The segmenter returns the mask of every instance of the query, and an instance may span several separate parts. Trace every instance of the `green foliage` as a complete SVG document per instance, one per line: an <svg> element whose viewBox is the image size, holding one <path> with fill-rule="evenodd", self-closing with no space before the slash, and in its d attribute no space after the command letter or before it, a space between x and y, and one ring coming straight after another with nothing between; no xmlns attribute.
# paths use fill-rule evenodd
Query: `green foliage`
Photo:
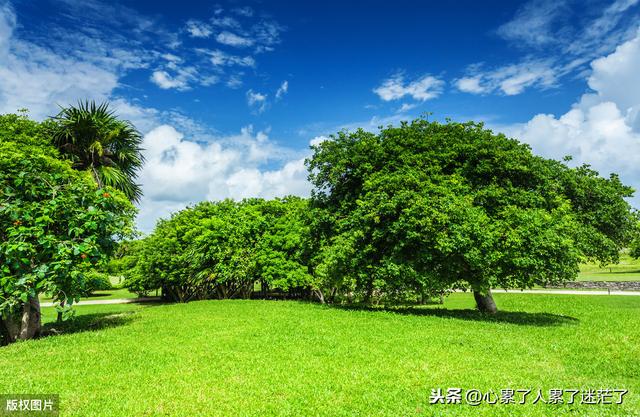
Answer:
<svg viewBox="0 0 640 417"><path fill-rule="evenodd" d="M449 122L445 124L420 120L382 129L378 135L360 130L353 133L344 132L314 147L315 154L307 162L313 186L314 232L321 242L322 252L317 268L325 274L334 291L352 293L365 302L378 298L403 296L417 298L423 294L443 291L466 283L481 294L492 287L525 288L538 284L554 284L576 278L580 260L616 261L619 251L631 240L634 216L624 198L632 195L632 189L621 184L615 174L606 180L587 167L569 168L562 163L534 156L528 146L485 129L481 124Z"/></svg>
<svg viewBox="0 0 640 417"><path fill-rule="evenodd" d="M84 288L85 290L85 296L87 296L95 292L95 291L108 290L112 289L113 287L110 280L109 275L103 272L93 270L84 274L85 282Z"/></svg>
<svg viewBox="0 0 640 417"><path fill-rule="evenodd" d="M123 256L125 286L132 291L142 294L161 287L164 296L170 299L183 302L194 299L215 298L248 298L259 281L263 294L270 290L291 291L310 288L312 278L307 267L310 249L308 225L304 218L308 211L306 201L295 197L269 201L252 199L236 202L229 200L218 202L204 202L175 214L168 220L161 220L151 235L139 241L129 243L128 251L131 255Z"/></svg>
<svg viewBox="0 0 640 417"><path fill-rule="evenodd" d="M633 241L630 249L630 254L632 257L637 259L640 258L640 239L637 239Z"/></svg>
<svg viewBox="0 0 640 417"><path fill-rule="evenodd" d="M26 302L41 293L53 294L56 300L70 302L87 291L85 272L104 262L115 246L115 240L130 233L135 209L123 194L109 187L99 189L88 174L73 170L69 162L59 159L57 150L49 143L51 122L39 123L29 120L25 116L5 115L0 117L0 266L0 312L4 315L15 312Z"/></svg>
<svg viewBox="0 0 640 417"><path fill-rule="evenodd" d="M636 223L635 234L633 239L630 245L629 252L630 256L636 259L640 259L640 213L636 213L638 220Z"/></svg>
<svg viewBox="0 0 640 417"><path fill-rule="evenodd" d="M77 169L90 171L100 186L110 186L121 191L132 201L138 201L142 195L141 187L135 182L137 174L143 163L141 152L142 135L129 121L119 119L109 108L107 103L98 105L89 101L65 108L54 118L53 136L55 143L63 155L69 158Z"/></svg>

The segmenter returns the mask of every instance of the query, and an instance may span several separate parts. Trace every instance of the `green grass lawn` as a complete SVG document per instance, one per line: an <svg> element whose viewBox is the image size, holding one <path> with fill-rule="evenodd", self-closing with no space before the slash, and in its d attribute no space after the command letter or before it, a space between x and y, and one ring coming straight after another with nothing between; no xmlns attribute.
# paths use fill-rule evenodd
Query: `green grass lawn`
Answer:
<svg viewBox="0 0 640 417"><path fill-rule="evenodd" d="M388 312L383 310L345 309L298 302L266 301L205 301L186 304L79 306L77 321L60 330L67 333L0 348L0 385L4 393L60 393L63 416L496 416L640 416L640 297L518 294L495 294L501 313L491 319L474 312L471 294L452 294L442 306ZM551 389L624 388L630 390L623 405L482 405L429 405L430 389L451 387L483 390L509 388ZM53 309L45 309L44 321L54 321Z"/></svg>
<svg viewBox="0 0 640 417"><path fill-rule="evenodd" d="M620 260L620 264L612 265L602 268L595 264L585 264L581 265L581 270L577 281L640 281L640 259L634 259L626 254L622 254Z"/></svg>

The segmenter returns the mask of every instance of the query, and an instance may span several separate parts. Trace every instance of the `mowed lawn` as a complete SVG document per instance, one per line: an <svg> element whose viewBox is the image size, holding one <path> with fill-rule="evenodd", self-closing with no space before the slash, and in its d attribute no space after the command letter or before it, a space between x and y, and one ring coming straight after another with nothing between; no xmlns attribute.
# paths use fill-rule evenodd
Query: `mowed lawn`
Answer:
<svg viewBox="0 0 640 417"><path fill-rule="evenodd" d="M471 294L453 294L443 306L393 312L337 308L299 302L265 301L205 301L179 305L112 305L79 307L75 333L49 337L0 348L0 384L3 393L60 393L63 416L443 416L640 416L640 296L581 296L518 294L497 294L495 298L502 312L489 320L472 310L473 302ZM497 391L503 388L551 389L624 388L629 390L623 405L482 405L428 405L431 389L451 387ZM46 321L53 320L53 309L46 309Z"/></svg>
<svg viewBox="0 0 640 417"><path fill-rule="evenodd" d="M620 263L603 267L596 264L583 264L580 269L580 273L577 279L579 281L640 281L640 259L631 258L628 254L622 254L620 258Z"/></svg>

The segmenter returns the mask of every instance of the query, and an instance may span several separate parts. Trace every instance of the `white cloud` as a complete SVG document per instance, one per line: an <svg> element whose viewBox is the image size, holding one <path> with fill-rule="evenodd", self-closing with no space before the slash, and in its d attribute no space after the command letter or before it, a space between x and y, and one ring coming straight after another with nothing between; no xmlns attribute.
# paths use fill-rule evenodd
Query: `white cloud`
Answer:
<svg viewBox="0 0 640 417"><path fill-rule="evenodd" d="M544 61L526 61L517 64L513 64L486 71L481 71L479 66L474 66L470 74L455 81L455 86L461 91L474 94L480 94L498 91L503 94L508 95L516 95L522 93L527 87L536 86L543 89L552 87L556 85L557 79L555 71L552 67L551 63Z"/></svg>
<svg viewBox="0 0 640 417"><path fill-rule="evenodd" d="M559 117L548 114L538 114L526 123L503 128L508 134L531 144L534 151L548 157L559 158L568 154L574 156L574 163L588 163L605 175L611 172L620 173L622 180L640 190L640 116L640 74L637 70L640 64L640 30L634 39L628 41L618 47L613 53L592 62L592 73L588 80L590 86L595 92L583 95L568 112ZM640 201L637 196L635 202Z"/></svg>
<svg viewBox="0 0 640 417"><path fill-rule="evenodd" d="M590 87L597 92L602 101L611 101L617 104L622 112L630 114L635 110L640 103L640 34L635 38L619 46L613 54L596 60L592 63L593 72L589 78L588 82Z"/></svg>
<svg viewBox="0 0 640 417"><path fill-rule="evenodd" d="M314 146L319 145L319 144L328 140L332 140L328 137L323 135L319 136L317 136L310 140L309 144L311 145L309 146Z"/></svg>
<svg viewBox="0 0 640 417"><path fill-rule="evenodd" d="M273 45L280 44L280 35L285 29L275 21L263 20L253 26L251 30L253 37L259 45L256 52L267 52L273 50Z"/></svg>
<svg viewBox="0 0 640 417"><path fill-rule="evenodd" d="M156 109L138 105L121 98L115 98L110 101L111 106L118 116L133 123L140 132L146 133L159 124L159 121L161 117L161 112Z"/></svg>
<svg viewBox="0 0 640 417"><path fill-rule="evenodd" d="M16 24L15 13L6 3L0 10L0 113L13 112L21 108L28 108L33 118L40 119L56 114L59 109L58 105L66 105L76 103L79 98L94 99L98 101L105 100L118 85L118 77L114 69L102 68L94 64L58 55L48 49L13 37L13 30Z"/></svg>
<svg viewBox="0 0 640 417"><path fill-rule="evenodd" d="M216 36L216 40L220 43L225 45L237 47L245 47L253 45L255 43L252 39L238 35L228 31L223 31Z"/></svg>
<svg viewBox="0 0 640 417"><path fill-rule="evenodd" d="M179 90L183 90L188 89L188 84L186 80L177 77L175 78L171 77L166 71L154 71L150 79L153 82L161 88L164 89L171 89L175 88Z"/></svg>
<svg viewBox="0 0 640 417"><path fill-rule="evenodd" d="M424 101L438 97L442 91L444 85L444 81L427 74L407 84L404 83L404 78L402 74L397 74L386 80L378 87L373 90L381 99L385 101L396 100L404 97L409 96L416 100Z"/></svg>
<svg viewBox="0 0 640 417"><path fill-rule="evenodd" d="M417 104L413 103L403 103L399 109L398 108L397 113L404 113L413 109L417 107Z"/></svg>
<svg viewBox="0 0 640 417"><path fill-rule="evenodd" d="M255 92L251 89L246 92L248 106L253 108L259 113L263 112L266 108L268 103L267 100L267 95L257 92Z"/></svg>
<svg viewBox="0 0 640 417"><path fill-rule="evenodd" d="M196 38L208 38L213 32L209 26L206 23L195 20L189 20L186 24L186 29L190 36Z"/></svg>
<svg viewBox="0 0 640 417"><path fill-rule="evenodd" d="M221 12L216 14L216 16L212 17L210 20L212 26L220 28L224 28L241 29L242 25L234 18L229 16L224 16L220 17Z"/></svg>
<svg viewBox="0 0 640 417"><path fill-rule="evenodd" d="M230 75L230 76L226 82L226 84L229 88L236 89L240 87L243 83L241 77L241 73L237 74L234 74Z"/></svg>
<svg viewBox="0 0 640 417"><path fill-rule="evenodd" d="M166 61L177 64L182 62L183 61L182 58L170 53L166 53L161 55Z"/></svg>
<svg viewBox="0 0 640 417"><path fill-rule="evenodd" d="M277 100L281 99L288 91L288 81L286 80L284 81L283 81L279 88L277 90L275 96Z"/></svg>
<svg viewBox="0 0 640 417"><path fill-rule="evenodd" d="M251 127L243 128L239 134L227 137L214 138L206 143L198 143L185 139L184 135L169 124L157 127L145 135L143 145L146 163L140 177L144 192L138 223L143 231L150 231L158 218L202 200L217 200L227 198L261 197L270 198L292 194L305 196L309 194L310 186L306 179L307 173L304 163L304 157L286 148L281 148L270 140L265 132L254 133ZM281 168L264 168L264 163L281 161Z"/></svg>
<svg viewBox="0 0 640 417"><path fill-rule="evenodd" d="M199 49L199 52L209 55L211 63L216 66L232 66L234 65L248 67L255 67L255 61L253 57L249 56L240 56L232 55L220 50L213 50Z"/></svg>
<svg viewBox="0 0 640 417"><path fill-rule="evenodd" d="M500 27L496 32L505 39L512 41L520 48L526 48L527 55L512 64L498 65L492 68L483 69L481 64L472 65L461 78L455 81L456 87L461 91L476 94L497 92L508 95L520 94L529 88L547 89L558 86L561 78L571 74L581 77L587 75L589 71L588 64L598 57L609 54L619 45L635 35L640 14L637 7L640 0L615 0L607 5L601 2L572 2L565 0L530 0L519 8L514 18ZM569 18L579 6L582 19Z"/></svg>
<svg viewBox="0 0 640 417"><path fill-rule="evenodd" d="M634 13L628 10L637 5L640 0L615 0L602 11L600 16L588 23L574 41L566 45L564 49L569 53L576 54L585 54L592 56L599 54L608 53L609 49L621 43L629 35L627 29L632 28L634 31L637 24L637 12L634 17ZM620 22L626 17L631 18L631 22L630 28ZM566 38L562 37L556 37L559 42L566 43Z"/></svg>
<svg viewBox="0 0 640 417"><path fill-rule="evenodd" d="M556 41L553 31L552 25L561 17L567 6L566 1L560 0L534 0L526 3L518 9L514 18L498 28L497 33L506 39L529 45L539 46L554 42Z"/></svg>
<svg viewBox="0 0 640 417"><path fill-rule="evenodd" d="M16 26L16 18L15 13L8 2L0 5L0 58L4 59L7 55L9 50L9 42L12 36L14 30Z"/></svg>
<svg viewBox="0 0 640 417"><path fill-rule="evenodd" d="M487 90L487 88L480 85L481 79L482 78L479 74L475 76L461 78L455 81L455 85L460 91L469 93L478 94L485 93Z"/></svg>
<svg viewBox="0 0 640 417"><path fill-rule="evenodd" d="M307 170L303 159L287 162L281 169L268 171L261 171L255 168L251 169L241 169L232 174L225 182L230 194L237 198L258 197L269 198L280 197L288 195L298 195L307 196L310 191L310 185L307 179Z"/></svg>
<svg viewBox="0 0 640 417"><path fill-rule="evenodd" d="M303 163L303 154L278 145L263 131L254 133L251 127L243 128L238 135L214 136L211 131L179 113L148 108L139 101L122 99L113 94L127 69L147 67L154 64L151 80L163 88L187 89L192 81L206 86L226 75L227 83L235 87L241 84L240 71L228 75L219 70L208 73L182 63L186 61L175 53L166 53L160 49L149 53L136 49L124 50L118 42L111 49L108 37L98 38L82 33L47 33L60 39L75 39L72 50L63 41L39 44L15 37L16 16L12 8L0 0L0 112L14 112L20 108L28 107L33 117L40 119L57 113L57 104L66 105L81 99L109 100L119 116L132 121L145 134L143 147L147 161L140 175L144 196L140 205L139 226L146 231L150 231L158 217L183 208L188 204L207 199L250 196L274 197L289 194L307 195L309 188ZM240 57L210 50L208 55L214 65L235 65L252 67L256 64L251 56ZM78 3L82 13L98 17L105 13L111 16L118 10L104 9L96 2L87 0ZM267 95L254 92L253 99L259 108L266 105ZM130 22L138 30L148 30L144 19L137 16ZM93 20L85 28L94 29ZM120 24L122 19L115 19L114 24ZM169 44L162 37L162 45ZM60 0L75 4L72 0ZM99 30L95 36L102 36Z"/></svg>

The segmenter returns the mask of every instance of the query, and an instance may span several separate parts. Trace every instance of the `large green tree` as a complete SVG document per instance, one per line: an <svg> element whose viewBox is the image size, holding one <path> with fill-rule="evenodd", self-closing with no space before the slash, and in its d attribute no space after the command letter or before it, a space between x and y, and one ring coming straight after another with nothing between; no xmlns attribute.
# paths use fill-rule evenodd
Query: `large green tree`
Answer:
<svg viewBox="0 0 640 417"><path fill-rule="evenodd" d="M63 108L57 116L52 119L56 122L53 131L53 136L55 143L63 155L71 159L76 169L90 171L99 186L111 186L121 191L132 201L138 201L142 194L140 185L136 183L137 174L144 161L141 152L142 137L139 131L128 121L120 119L109 108L108 103L97 104L93 102L85 101L77 105Z"/></svg>
<svg viewBox="0 0 640 417"><path fill-rule="evenodd" d="M615 174L605 179L588 167L569 168L564 163L535 156L527 145L493 132L476 123L440 123L419 119L373 133L360 130L352 133L342 132L314 147L314 154L307 162L313 186L312 204L316 212L314 232L322 241L323 256L318 265L332 285L370 302L373 298L438 292L457 287L470 287L481 311L496 312L490 288L526 288L538 284L556 284L577 277L579 262L586 259L616 263L621 248L627 245L632 235L634 217L625 198L632 196L632 189L623 185Z"/></svg>
<svg viewBox="0 0 640 417"><path fill-rule="evenodd" d="M17 115L2 115L0 119L0 328L2 343L10 343L16 340L34 338L40 331L40 309L38 297L41 293L52 294L58 304L68 306L82 294L86 292L87 280L85 273L103 262L115 246L115 240L130 233L135 210L125 195L110 187L99 188L88 173L72 169L71 163L60 158L58 152L51 142L51 122L38 123Z"/></svg>

